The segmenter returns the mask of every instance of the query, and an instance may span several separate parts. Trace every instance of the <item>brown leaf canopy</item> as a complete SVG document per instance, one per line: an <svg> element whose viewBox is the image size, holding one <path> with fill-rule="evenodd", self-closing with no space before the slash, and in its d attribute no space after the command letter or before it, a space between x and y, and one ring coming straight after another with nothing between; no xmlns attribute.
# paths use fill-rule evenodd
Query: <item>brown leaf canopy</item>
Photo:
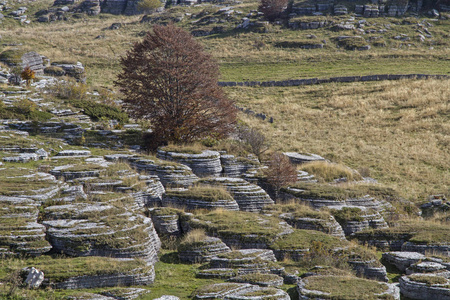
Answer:
<svg viewBox="0 0 450 300"><path fill-rule="evenodd" d="M220 138L225 136L232 130L236 117L236 112L233 102L226 98L222 90L217 84L219 74L217 65L198 42L188 33L183 30L172 25L164 26L155 25L152 33L148 33L143 41L135 44L133 48L120 60L123 68L116 82L124 96L125 107L132 118L151 120L153 131L164 140L178 142L187 142L212 135Z"/></svg>

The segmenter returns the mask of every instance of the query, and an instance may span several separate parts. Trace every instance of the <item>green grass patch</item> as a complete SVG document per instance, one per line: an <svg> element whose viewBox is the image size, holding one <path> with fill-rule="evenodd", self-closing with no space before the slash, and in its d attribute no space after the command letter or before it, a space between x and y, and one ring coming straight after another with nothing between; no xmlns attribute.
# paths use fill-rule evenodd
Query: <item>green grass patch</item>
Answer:
<svg viewBox="0 0 450 300"><path fill-rule="evenodd" d="M215 202L219 200L233 200L233 197L225 189L218 187L197 186L191 188L188 190L170 190L166 191L166 197L173 197L189 199L196 199L204 201Z"/></svg>
<svg viewBox="0 0 450 300"><path fill-rule="evenodd" d="M348 242L342 240L338 238L319 231L306 230L298 229L294 229L293 233L285 235L278 239L272 244L271 243L270 248L275 249L285 250L310 249L313 245L313 241L322 243L327 249L332 249L334 248L348 246Z"/></svg>

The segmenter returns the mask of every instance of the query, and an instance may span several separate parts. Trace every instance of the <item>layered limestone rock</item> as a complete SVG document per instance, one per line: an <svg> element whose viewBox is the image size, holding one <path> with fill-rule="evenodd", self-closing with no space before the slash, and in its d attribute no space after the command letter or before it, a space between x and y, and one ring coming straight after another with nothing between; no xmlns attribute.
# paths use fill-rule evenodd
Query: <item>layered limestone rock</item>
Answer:
<svg viewBox="0 0 450 300"><path fill-rule="evenodd" d="M382 216L377 212L373 210L362 206L358 207L354 206L331 206L333 214L339 223L342 227L344 232L346 236L352 235L353 233L362 231L371 228L375 229L379 229L388 228L388 225ZM345 217L346 214L349 217Z"/></svg>
<svg viewBox="0 0 450 300"><path fill-rule="evenodd" d="M428 274L415 274L403 276L399 279L399 284L401 293L409 299L422 300L430 299L434 299L441 300L450 299L450 290L448 287L450 282L448 273L444 275Z"/></svg>
<svg viewBox="0 0 450 300"><path fill-rule="evenodd" d="M31 199L15 197L0 196L0 256L18 256L22 254L33 256L38 256L49 251L52 247L45 238L45 226L37 223L39 205L41 204Z"/></svg>
<svg viewBox="0 0 450 300"><path fill-rule="evenodd" d="M283 285L284 281L283 277L273 274L272 274L251 273L251 274L242 275L231 278L230 281L234 282L243 283L247 283L264 287L279 287Z"/></svg>
<svg viewBox="0 0 450 300"><path fill-rule="evenodd" d="M163 196L162 205L165 206L170 206L183 208L188 210L203 209L211 210L219 208L229 210L239 210L239 207L236 201L232 198L230 194L220 189L215 190L210 188L206 189L197 188L193 191L186 189L177 189L167 190L165 195Z"/></svg>
<svg viewBox="0 0 450 300"><path fill-rule="evenodd" d="M291 163L296 164L302 164L307 162L318 161L324 161L326 160L322 157L316 154L302 154L294 152L284 152L286 153L282 153L290 159Z"/></svg>
<svg viewBox="0 0 450 300"><path fill-rule="evenodd" d="M227 253L219 254L215 257L212 257L209 263L210 269L202 270L202 276L207 277L208 273L214 275L214 270L219 271L215 274L221 274L225 272L230 272L232 277L233 276L253 273L272 274L276 274L280 275L284 273L284 268L277 264L275 256L271 250L263 249L247 249L243 250L235 250ZM231 272L228 270L234 270Z"/></svg>
<svg viewBox="0 0 450 300"><path fill-rule="evenodd" d="M210 237L206 236L203 240L192 242L182 242L178 248L178 254L180 261L188 263L201 263L209 261L214 257L219 254L231 252L231 249L218 238Z"/></svg>
<svg viewBox="0 0 450 300"><path fill-rule="evenodd" d="M346 295L346 297L354 299L361 299L368 297L376 299L379 297L400 300L400 289L394 284L390 284L363 279L355 277L346 277L329 275L325 276L319 275L302 278L297 285L297 290L300 297L299 299L313 299L336 298L341 298L337 295ZM346 290L348 285L353 286L358 286L358 289ZM333 289L338 287L338 291L333 291ZM332 290L329 286L333 286Z"/></svg>
<svg viewBox="0 0 450 300"><path fill-rule="evenodd" d="M237 178L223 177L218 178L211 178L203 179L200 183L213 186L221 186L225 188L232 195L234 199L239 205L239 209L243 211L256 212L260 211L264 206L269 205L274 203L270 197L263 189L256 185L250 183L243 179Z"/></svg>
<svg viewBox="0 0 450 300"><path fill-rule="evenodd" d="M175 186L188 187L193 185L199 178L193 173L191 168L187 166L180 164L172 162L166 162L156 159L140 157L133 157L129 158L130 164L134 167L139 171L151 174L157 175L164 186L169 186L173 187Z"/></svg>
<svg viewBox="0 0 450 300"><path fill-rule="evenodd" d="M243 283L220 283L202 287L196 291L194 299L231 299L235 300L258 299L288 300L290 299L289 295L285 292L281 290L274 288L260 287L256 285L247 284Z"/></svg>
<svg viewBox="0 0 450 300"><path fill-rule="evenodd" d="M400 271L405 272L407 268L416 263L425 259L426 258L423 254L415 252L405 252L401 251L403 252L389 252L383 253L382 258L387 262L393 265L399 269Z"/></svg>
<svg viewBox="0 0 450 300"><path fill-rule="evenodd" d="M132 211L128 211L125 207L131 207L135 204L132 198L111 193L103 195L97 195L91 200L69 204L49 206L45 210L44 225L48 228L47 233L48 239L55 250L73 256L103 256L121 258L141 258L149 263L153 263L157 260L157 256L160 246L160 241L150 219Z"/></svg>
<svg viewBox="0 0 450 300"><path fill-rule="evenodd" d="M348 262L351 267L355 270L357 275L365 278L370 279L386 282L388 282L386 267L381 264L378 260L369 260L367 261L350 259Z"/></svg>
<svg viewBox="0 0 450 300"><path fill-rule="evenodd" d="M260 164L257 158L251 156L247 158L240 157L236 157L233 155L222 154L220 157L221 164L223 169L223 176L228 177L241 177L246 173L252 170L256 170L256 169L260 168Z"/></svg>
<svg viewBox="0 0 450 300"><path fill-rule="evenodd" d="M180 211L175 210L170 208L153 208L149 210L156 230L160 236L172 236L176 237L181 236L182 232L180 224Z"/></svg>
<svg viewBox="0 0 450 300"><path fill-rule="evenodd" d="M166 148L161 148L157 150L157 157L164 160L170 161L174 161L185 165L191 168L194 174L200 177L214 176L220 176L222 169L220 158L220 153L215 151L205 150L199 154L181 153L168 151L164 150Z"/></svg>

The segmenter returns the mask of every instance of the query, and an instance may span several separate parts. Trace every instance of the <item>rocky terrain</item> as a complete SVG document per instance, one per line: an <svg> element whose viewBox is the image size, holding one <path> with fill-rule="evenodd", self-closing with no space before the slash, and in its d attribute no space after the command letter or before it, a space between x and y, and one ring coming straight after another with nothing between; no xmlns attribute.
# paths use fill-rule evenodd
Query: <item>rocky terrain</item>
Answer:
<svg viewBox="0 0 450 300"><path fill-rule="evenodd" d="M78 50L73 48L53 52L31 39L23 45L6 34L0 56L0 299L102 299L392 299L450 299L450 231L448 194L435 194L419 199L406 199L387 184L379 182L364 170L335 163L333 153L306 153L275 145L268 152L281 149L297 171L297 181L276 190L268 177L269 156L252 152L244 140L235 135L222 144L205 140L193 147L176 145L160 146L153 154L146 148L150 131L145 123L130 119L122 109L120 95L93 74L104 68L105 79L117 65L111 62L97 65L88 60L97 55L80 49L87 61L80 62L70 56ZM124 36L130 28L134 39L153 24L176 22L197 37L210 40L212 49L217 35L262 34L268 44L252 40L252 51L330 51L351 56L363 53L383 57L387 53L369 52L375 49L415 49L420 52L441 51L443 67L448 62L448 25L450 5L443 0L435 5L421 1L323 2L293 1L277 20L269 24L253 2L200 2L191 1L165 2L152 13L143 15L136 0L78 1L7 1L0 3L0 26L21 27L24 32L38 26L56 27L107 20L109 26L88 38L100 42L110 35ZM449 73L404 70L344 76L329 75L298 79L260 80L226 78L219 83L232 95L232 88L252 89L317 86L334 90L339 84L430 81L449 86ZM275 128L283 127L282 120L256 105L236 100L243 123L258 123ZM22 79L19 71L26 67L34 71L37 78L29 85ZM437 114L448 119L448 103L439 107ZM328 168L335 173L330 180L317 168ZM448 178L446 165L435 166L443 178ZM114 48L131 42L119 42L108 49L116 56ZM433 190L444 191L449 188L434 183ZM439 141L448 154L448 138ZM276 39L277 30L288 39ZM378 110L398 110L379 105ZM425 118L433 119L431 107ZM225 49L222 63L228 63ZM442 131L449 130L445 122ZM413 58L420 54L408 53Z"/></svg>

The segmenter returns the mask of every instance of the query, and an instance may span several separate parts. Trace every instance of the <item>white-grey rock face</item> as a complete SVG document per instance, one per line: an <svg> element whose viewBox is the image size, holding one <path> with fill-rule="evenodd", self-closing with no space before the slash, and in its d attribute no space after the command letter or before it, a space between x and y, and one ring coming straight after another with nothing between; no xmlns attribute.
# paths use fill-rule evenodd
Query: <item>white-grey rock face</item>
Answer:
<svg viewBox="0 0 450 300"><path fill-rule="evenodd" d="M64 151L60 151L54 158L71 157L86 157L91 155L91 152L88 150L62 150Z"/></svg>
<svg viewBox="0 0 450 300"><path fill-rule="evenodd" d="M26 278L24 282L29 288L39 288L44 280L44 273L33 267L29 267L22 270L22 271L26 273Z"/></svg>
<svg viewBox="0 0 450 300"><path fill-rule="evenodd" d="M256 300L262 300L266 299L277 300L290 300L289 295L285 292L281 290L274 288L261 287L254 285L243 283L220 283L207 286L201 288L196 292L195 299L210 299L243 300L247 300L251 299Z"/></svg>
<svg viewBox="0 0 450 300"><path fill-rule="evenodd" d="M308 280L323 277L327 277L336 278L336 285L338 285L341 278L340 276L324 275L314 275L316 276L307 277L300 279L297 285L297 290L299 295L299 299L303 300L314 299L329 299L331 295L330 293L325 291L319 290L312 290L308 289ZM383 288L384 286L384 291L380 293L366 294L362 294L358 296L370 297L374 297L374 299L377 299L376 296L380 296L380 299L391 297L396 300L400 300L400 290L396 284L390 284L382 282L376 282ZM354 280L359 280L356 276Z"/></svg>
<svg viewBox="0 0 450 300"><path fill-rule="evenodd" d="M97 202L84 202L62 205L49 206L45 210L45 217L43 223L48 228L47 233L48 239L56 251L75 256L103 256L121 258L141 258L150 263L156 262L158 252L160 248L160 241L153 226L151 219L134 212L115 205L114 200L107 203ZM117 202L120 206L125 200L133 205L133 199L118 198Z"/></svg>
<svg viewBox="0 0 450 300"><path fill-rule="evenodd" d="M440 284L429 284L422 282L415 281L413 276L416 274L406 276L402 276L399 280L399 284L400 290L402 294L410 299L419 300L427 300L431 299L436 300L450 300L450 288L448 288L449 281L448 278L449 278L448 273L445 277L440 275L441 278L446 278L448 282ZM431 280L435 276L439 276L434 274L418 274L421 276L429 276Z"/></svg>
<svg viewBox="0 0 450 300"><path fill-rule="evenodd" d="M188 187L193 185L199 178L193 173L191 168L185 165L172 162L165 162L146 158L134 157L129 159L131 166L135 167L138 171L143 172L150 174L157 175L164 186L175 186Z"/></svg>
<svg viewBox="0 0 450 300"><path fill-rule="evenodd" d="M250 157L246 158L240 157L235 157L234 155L230 155L222 154L220 158L223 170L223 176L228 177L241 177L246 173L251 170L255 170L260 168L260 163L256 157Z"/></svg>
<svg viewBox="0 0 450 300"><path fill-rule="evenodd" d="M279 274L285 269L272 263L277 261L272 250L262 249L245 249L243 250L235 250L229 253L221 254L216 257L211 258L209 265L211 269L234 269L237 275L253 273L270 273Z"/></svg>
<svg viewBox="0 0 450 300"><path fill-rule="evenodd" d="M257 285L263 287L279 287L283 285L284 281L283 277L279 276L275 274L267 274L262 278L261 274L257 273L254 277L246 275L240 275L232 278L228 281L242 283L247 283Z"/></svg>
<svg viewBox="0 0 450 300"><path fill-rule="evenodd" d="M160 297L153 300L179 300L181 299L175 296L168 295L164 295Z"/></svg>
<svg viewBox="0 0 450 300"><path fill-rule="evenodd" d="M164 206L179 207L188 210L203 209L212 210L220 208L227 210L239 210L239 207L237 203L234 199L217 199L209 198L206 196L195 196L190 194L188 190L181 190L168 190L164 196L163 194L162 205Z"/></svg>
<svg viewBox="0 0 450 300"><path fill-rule="evenodd" d="M318 161L324 161L326 160L322 157L316 154L302 154L294 152L284 152L286 153L282 153L290 159L291 163L296 164L302 164L307 162Z"/></svg>
<svg viewBox="0 0 450 300"><path fill-rule="evenodd" d="M179 215L175 213L162 213L157 209L151 211L151 217L156 230L160 236L173 236L177 237L181 235L181 230L179 218Z"/></svg>
<svg viewBox="0 0 450 300"><path fill-rule="evenodd" d="M290 225L297 229L315 230L327 233L340 238L345 239L345 235L343 230L340 224L335 220L333 216L330 216L329 219L325 219L306 217L296 217L290 213L282 213L279 217L286 221Z"/></svg>
<svg viewBox="0 0 450 300"><path fill-rule="evenodd" d="M178 248L178 254L180 261L188 263L201 263L209 261L218 254L231 252L230 248L218 238L211 237L207 237L203 241L187 244L181 244Z"/></svg>
<svg viewBox="0 0 450 300"><path fill-rule="evenodd" d="M34 256L38 256L49 251L53 247L45 240L46 232L46 228L41 224L37 223L39 202L26 198L0 196L0 255L11 256L16 256L23 254Z"/></svg>
<svg viewBox="0 0 450 300"><path fill-rule="evenodd" d="M239 178L221 177L219 178L210 178L202 180L202 184L206 184L214 186L221 186L228 190L233 197L238 204L241 211L256 212L260 211L263 207L267 205L274 204L273 200L270 197L263 189L256 185L248 182L246 180Z"/></svg>
<svg viewBox="0 0 450 300"><path fill-rule="evenodd" d="M198 154L179 153L175 152L165 151L163 147L157 150L157 157L164 160L171 161L175 161L182 164L189 166L196 175L200 177L216 176L220 176L222 169L219 152L209 150L205 150Z"/></svg>
<svg viewBox="0 0 450 300"><path fill-rule="evenodd" d="M383 259L389 263L392 264L397 267L400 271L404 272L407 268L416 263L427 258L423 254L415 252L406 252L400 251L398 252L387 252L382 255Z"/></svg>
<svg viewBox="0 0 450 300"><path fill-rule="evenodd" d="M155 274L153 266L147 268L147 270L137 270L133 273L131 273L123 274L125 273L109 274L93 276L84 276L72 277L68 279L58 282L52 283L51 287L55 289L85 289L94 288L109 287L120 286L143 285L148 285L153 283L155 278Z"/></svg>

